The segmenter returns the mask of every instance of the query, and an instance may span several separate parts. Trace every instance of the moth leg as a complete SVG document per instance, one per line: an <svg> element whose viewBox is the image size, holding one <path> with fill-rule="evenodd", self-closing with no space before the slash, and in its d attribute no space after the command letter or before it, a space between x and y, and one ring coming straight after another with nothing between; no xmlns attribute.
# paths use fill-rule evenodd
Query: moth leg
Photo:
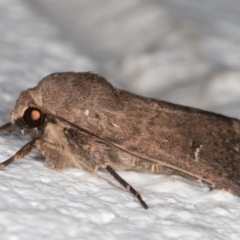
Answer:
<svg viewBox="0 0 240 240"><path fill-rule="evenodd" d="M7 123L0 127L0 132L6 131L10 133L11 132L15 130L15 126L10 122L11 123Z"/></svg>
<svg viewBox="0 0 240 240"><path fill-rule="evenodd" d="M98 171L99 167L100 166L96 165L93 173L94 173L94 174Z"/></svg>
<svg viewBox="0 0 240 240"><path fill-rule="evenodd" d="M0 164L0 170L4 168L16 160L23 158L30 153L33 148L35 148L39 150L43 155L50 154L54 157L57 157L60 161L62 156L59 148L53 144L38 138L36 138L25 145L14 155L12 157L5 161ZM61 165L57 167L55 166L52 167L61 169L62 167ZM52 162L48 162L49 165ZM42 153L45 152L45 154Z"/></svg>
<svg viewBox="0 0 240 240"><path fill-rule="evenodd" d="M111 166L107 165L106 167L105 165L106 170L120 183L123 187L129 191L136 197L137 197L138 200L144 209L148 209L148 206L147 205L141 197L141 196L134 188L118 175L115 171Z"/></svg>
<svg viewBox="0 0 240 240"><path fill-rule="evenodd" d="M16 160L17 160L24 157L28 154L29 154L32 149L34 146L37 140L38 140L40 139L35 139L25 145L14 155L7 160L1 163L0 166L0 170L4 168Z"/></svg>

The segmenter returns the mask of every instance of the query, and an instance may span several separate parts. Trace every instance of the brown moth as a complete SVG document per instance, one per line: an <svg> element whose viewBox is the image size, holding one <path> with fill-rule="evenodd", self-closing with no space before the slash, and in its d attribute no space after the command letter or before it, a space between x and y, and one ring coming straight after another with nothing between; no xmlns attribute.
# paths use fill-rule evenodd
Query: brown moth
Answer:
<svg viewBox="0 0 240 240"><path fill-rule="evenodd" d="M118 175L114 170L133 170L147 172L169 174L176 174L208 183L213 187L227 190L240 196L240 157L239 153L240 141L240 120L213 113L140 96L114 87L102 77L88 72L80 73L67 72L65 73L54 73L41 80L37 86L22 92L17 100L15 108L11 113L11 122L1 127L0 131L8 131L19 130L25 135L30 135L33 139L19 150L16 154L4 162L0 164L0 170L17 159L22 158L35 148L43 155L48 166L53 169L60 170L72 167L81 168L92 173L100 169L105 169L128 190L136 196L143 207L148 208L138 192Z"/></svg>

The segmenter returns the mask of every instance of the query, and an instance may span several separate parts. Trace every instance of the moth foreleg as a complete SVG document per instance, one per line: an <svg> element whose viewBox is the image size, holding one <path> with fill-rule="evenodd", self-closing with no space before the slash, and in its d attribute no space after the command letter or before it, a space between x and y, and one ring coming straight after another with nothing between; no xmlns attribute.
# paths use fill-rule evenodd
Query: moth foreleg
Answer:
<svg viewBox="0 0 240 240"><path fill-rule="evenodd" d="M115 171L111 166L107 165L105 168L123 187L129 191L136 197L137 197L138 200L144 209L148 209L148 207L146 203L144 201L141 196L134 188L118 175Z"/></svg>
<svg viewBox="0 0 240 240"><path fill-rule="evenodd" d="M7 160L1 163L0 165L0 169L2 169L16 160L20 159L24 157L28 154L29 154L32 149L35 145L38 140L41 140L39 139L35 139L33 140L22 147L17 153Z"/></svg>
<svg viewBox="0 0 240 240"><path fill-rule="evenodd" d="M45 161L47 161L48 166L51 168L60 170L65 168L64 163L63 159L67 157L63 155L61 151L61 148L53 144L39 138L36 138L21 148L17 153L7 160L1 163L0 165L0 169L2 169L16 160L20 159L24 157L31 152L32 149L35 148L39 150L41 154L45 157Z"/></svg>
<svg viewBox="0 0 240 240"><path fill-rule="evenodd" d="M11 132L15 130L15 126L10 122L11 123L7 123L0 127L0 132L6 131L10 133Z"/></svg>

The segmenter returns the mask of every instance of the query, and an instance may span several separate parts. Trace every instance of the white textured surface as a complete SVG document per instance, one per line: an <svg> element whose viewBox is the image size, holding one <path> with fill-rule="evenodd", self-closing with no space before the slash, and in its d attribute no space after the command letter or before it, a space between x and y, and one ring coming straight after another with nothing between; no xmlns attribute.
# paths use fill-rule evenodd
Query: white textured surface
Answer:
<svg viewBox="0 0 240 240"><path fill-rule="evenodd" d="M47 5L47 1L31 1L31 5L26 5L28 1L0 0L0 28L1 32L0 43L0 123L8 122L9 111L13 106L20 91L29 87L35 86L39 79L54 71L94 71L98 69L118 85L138 91L156 95L160 92L164 98L177 102L213 109L239 117L240 86L239 31L237 27L240 23L238 2L231 0L228 7L220 0L217 9L213 3L205 7L196 1L179 1L171 6L166 1L133 1L120 3L116 1L111 4L105 0L106 10L100 11L96 1L91 1L95 6L83 1L79 6L77 1L69 1L68 9L65 5L65 1L50 1L54 3L59 2L54 11ZM208 187L177 176L152 175L133 172L118 172L121 176L135 187L141 194L150 207L148 211L142 209L134 198L124 190L106 173L90 174L77 169L73 169L58 173L50 170L32 154L24 159L12 164L0 172L0 239L120 239L177 239L240 239L240 198L219 190L210 191ZM0 157L2 162L14 153L28 141L18 133L10 135L4 134L0 138ZM60 39L67 25L73 27L69 30L67 38L68 44ZM150 28L146 38L134 45L138 38ZM86 29L79 28L79 37L76 31L78 27L77 22L84 24L85 19ZM114 27L123 29L118 38L113 32ZM77 43L81 36L92 40ZM66 10L66 15L56 14L60 12L59 6ZM104 26L102 36L99 28L101 21ZM127 18L131 23L126 31ZM100 33L93 36L96 21L95 30ZM190 41L186 42L186 31ZM88 14L92 10L92 19ZM160 28L159 20L164 27ZM118 82L122 78L126 82ZM74 8L75 12L67 11ZM61 25L65 20L66 26ZM223 5L226 12L222 12Z"/></svg>

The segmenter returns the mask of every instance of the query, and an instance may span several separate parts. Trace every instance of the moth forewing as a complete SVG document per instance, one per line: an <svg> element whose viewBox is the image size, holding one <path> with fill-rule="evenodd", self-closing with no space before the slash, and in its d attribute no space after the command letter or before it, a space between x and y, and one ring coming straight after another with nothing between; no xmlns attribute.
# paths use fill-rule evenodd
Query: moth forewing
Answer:
<svg viewBox="0 0 240 240"><path fill-rule="evenodd" d="M239 158L240 130L240 124L239 120L192 108L177 105L154 99L142 97L114 87L102 77L89 73L54 73L42 79L36 87L22 92L11 115L12 126L7 124L2 129L11 130L18 127L24 134L30 133L31 136L39 136L24 149L29 149L29 146L35 147L44 155L49 166L56 169L63 169L67 167L80 167L88 171L93 171L97 168L104 168L127 189L136 196L144 208L147 208L140 195L113 170L133 170L157 173L176 174L206 182L215 187L228 190L240 196L240 162ZM23 156L27 151L20 151L23 154L17 154L17 157ZM13 159L6 162L10 163Z"/></svg>

